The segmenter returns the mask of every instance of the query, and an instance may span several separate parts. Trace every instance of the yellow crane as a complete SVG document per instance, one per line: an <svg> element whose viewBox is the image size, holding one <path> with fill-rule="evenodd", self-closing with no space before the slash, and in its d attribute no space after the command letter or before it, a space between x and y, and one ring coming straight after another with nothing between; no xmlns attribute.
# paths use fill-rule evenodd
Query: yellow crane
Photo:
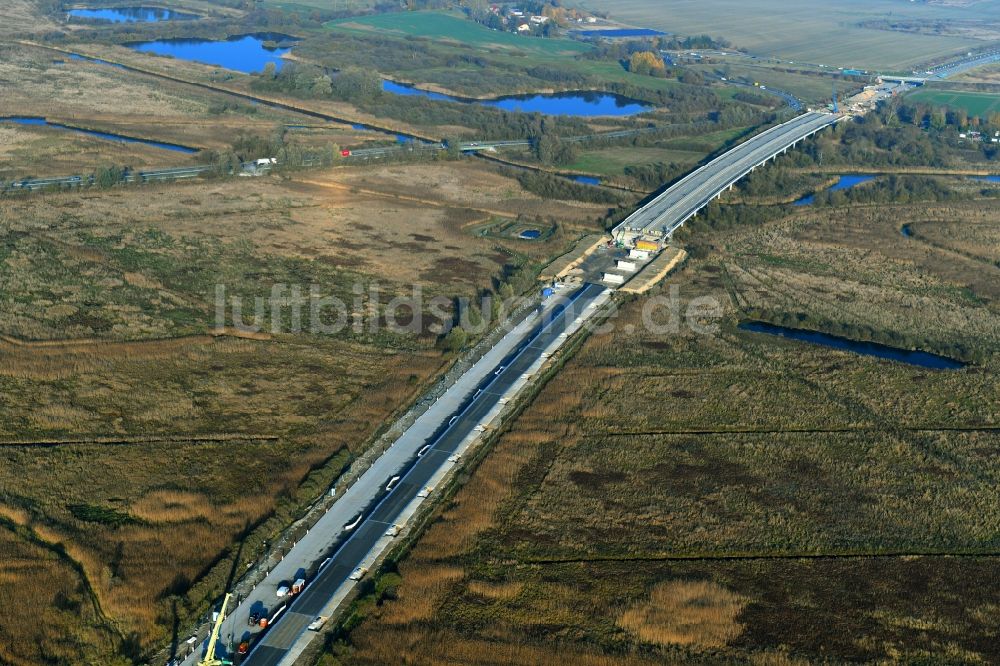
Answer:
<svg viewBox="0 0 1000 666"><path fill-rule="evenodd" d="M231 661L221 659L216 657L215 652L216 646L222 625L224 621L226 608L229 601L232 595L228 592L225 596L210 637L204 658L198 662L198 666L227 666L231 664Z"/></svg>

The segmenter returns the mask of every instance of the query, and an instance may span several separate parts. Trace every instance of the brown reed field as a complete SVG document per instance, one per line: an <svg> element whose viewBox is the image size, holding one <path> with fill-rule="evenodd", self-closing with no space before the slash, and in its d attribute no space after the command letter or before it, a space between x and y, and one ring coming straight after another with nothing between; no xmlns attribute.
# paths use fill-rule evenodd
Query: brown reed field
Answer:
<svg viewBox="0 0 1000 666"><path fill-rule="evenodd" d="M691 236L703 249L653 293L622 302L612 331L594 333L502 435L469 480L460 486L398 567L400 578L344 640L331 646L318 664L379 664L388 660L430 664L629 664L994 663L997 653L997 513L1000 308L991 242L1000 228L988 200L963 202L800 209L768 222ZM930 351L954 349L956 340L977 351L977 360L961 370L933 370L738 330L736 324L753 313L790 313L803 319L889 331ZM723 305L716 334L652 332L642 325L642 312L657 295L678 287L680 304L708 295ZM916 234L905 238L899 229L910 222Z"/></svg>
<svg viewBox="0 0 1000 666"><path fill-rule="evenodd" d="M265 330L255 334L214 330L214 284L246 297L267 296L272 282L320 286L326 294L343 295L353 281L378 282L386 294L407 294L414 283L428 295L471 296L492 286L508 262L537 260L563 252L572 234L559 232L539 243L473 236L467 229L495 200L439 198L431 205L333 187L342 171L309 172L309 181L275 177L46 194L1 200L0 297L6 316L0 328L0 554L0 593L7 620L0 619L0 662L14 664L139 662L166 642L174 622L196 617L216 598L241 542L240 564L252 560L368 446L382 423L413 401L450 361L436 348L434 334L323 335ZM519 196L527 211L543 202L521 192L514 180L495 177L491 188ZM563 222L576 222L575 213L563 213ZM457 167L436 167L443 176Z"/></svg>

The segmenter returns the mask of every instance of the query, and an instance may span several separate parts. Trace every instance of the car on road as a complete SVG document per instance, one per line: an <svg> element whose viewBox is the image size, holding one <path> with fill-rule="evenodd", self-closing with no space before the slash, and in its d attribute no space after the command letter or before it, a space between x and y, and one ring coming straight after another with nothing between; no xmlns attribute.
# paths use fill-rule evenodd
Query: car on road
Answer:
<svg viewBox="0 0 1000 666"><path fill-rule="evenodd" d="M366 567L358 567L350 574L349 578L356 581L360 580L368 571Z"/></svg>
<svg viewBox="0 0 1000 666"><path fill-rule="evenodd" d="M312 623L308 625L307 629L311 631L319 631L325 624L328 619L328 616L317 616Z"/></svg>
<svg viewBox="0 0 1000 666"><path fill-rule="evenodd" d="M385 536L391 537L395 537L400 533L401 529L399 525L394 524L385 532Z"/></svg>
<svg viewBox="0 0 1000 666"><path fill-rule="evenodd" d="M429 496L434 489L430 486L426 486L416 495L421 498L425 498Z"/></svg>
<svg viewBox="0 0 1000 666"><path fill-rule="evenodd" d="M282 598L288 595L290 591L290 586L286 583L282 583L276 590L276 595L278 598Z"/></svg>

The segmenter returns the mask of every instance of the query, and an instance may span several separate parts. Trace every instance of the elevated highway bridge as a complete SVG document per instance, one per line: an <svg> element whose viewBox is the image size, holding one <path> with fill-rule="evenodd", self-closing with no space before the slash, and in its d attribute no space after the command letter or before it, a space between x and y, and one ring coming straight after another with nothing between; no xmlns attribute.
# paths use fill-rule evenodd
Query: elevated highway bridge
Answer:
<svg viewBox="0 0 1000 666"><path fill-rule="evenodd" d="M842 119L840 115L817 112L810 112L771 128L737 146L698 169L665 190L613 229L615 239L627 242L642 237L659 240L667 237L716 197L752 171L807 138Z"/></svg>

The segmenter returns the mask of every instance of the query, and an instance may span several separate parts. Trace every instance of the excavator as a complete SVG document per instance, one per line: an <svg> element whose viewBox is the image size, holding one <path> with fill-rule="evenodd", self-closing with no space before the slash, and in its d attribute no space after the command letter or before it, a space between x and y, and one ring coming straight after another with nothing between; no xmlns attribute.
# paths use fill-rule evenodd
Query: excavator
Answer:
<svg viewBox="0 0 1000 666"><path fill-rule="evenodd" d="M216 657L215 651L222 625L225 619L225 612L232 593L227 593L224 598L222 605L215 622L206 650L204 658L198 662L198 666L231 666L233 662L231 660L227 660Z"/></svg>

